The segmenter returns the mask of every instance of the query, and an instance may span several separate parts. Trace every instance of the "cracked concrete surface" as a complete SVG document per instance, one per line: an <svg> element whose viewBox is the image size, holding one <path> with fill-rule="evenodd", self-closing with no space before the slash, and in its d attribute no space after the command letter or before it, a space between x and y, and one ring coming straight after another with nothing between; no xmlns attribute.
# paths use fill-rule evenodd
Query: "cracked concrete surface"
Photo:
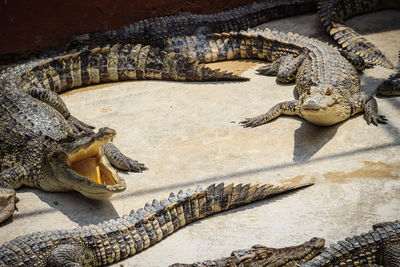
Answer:
<svg viewBox="0 0 400 267"><path fill-rule="evenodd" d="M171 192L194 187L199 184L205 187L212 183L286 183L315 182L314 186L297 192L257 203L201 220L180 230L154 246L113 266L164 266L177 262L187 263L226 256L233 250L259 244L275 247L295 245L316 236L325 238L328 244L348 236L370 230L373 223L400 219L400 98L378 98L379 111L389 119L388 125L368 126L360 114L333 127L316 127L296 117L281 117L266 125L251 129L242 129L237 123L243 119L264 113L277 102L293 99L293 85L284 86L276 84L275 78L255 75L255 70L262 62L240 61L210 64L211 66L241 72L252 80L248 82L192 83L157 81L137 81L102 85L81 89L62 95L72 113L82 120L98 127L106 126L116 129L118 134L115 143L124 153L145 164L150 170L143 173L121 174L126 180L128 189L106 201L89 200L78 193L48 193L29 188L18 189L18 210L12 222L0 228L0 243L29 232L73 227L99 223L143 206L147 201L167 195ZM346 22L383 50L393 62L397 62L397 52L400 48L400 12L389 10L360 16ZM315 15L306 15L270 22L267 26L329 40ZM372 94L380 80L387 77L392 71L378 67L364 71L362 75L363 90Z"/></svg>

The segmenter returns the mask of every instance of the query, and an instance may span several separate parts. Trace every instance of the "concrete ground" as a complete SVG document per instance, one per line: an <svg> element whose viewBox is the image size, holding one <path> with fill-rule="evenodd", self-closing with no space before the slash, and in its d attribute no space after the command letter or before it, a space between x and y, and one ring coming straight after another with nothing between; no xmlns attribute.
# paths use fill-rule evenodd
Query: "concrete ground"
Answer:
<svg viewBox="0 0 400 267"><path fill-rule="evenodd" d="M301 191L254 204L207 218L186 227L154 246L114 266L164 266L177 262L187 263L226 256L233 250L259 244L276 247L299 244L315 236L325 238L329 244L345 237L370 230L373 223L400 219L400 98L378 98L380 112L389 118L388 125L368 126L360 114L333 127L316 127L296 117L281 117L268 124L252 129L242 129L237 123L243 119L264 113L277 102L293 99L293 85L284 86L276 84L275 78L255 75L255 70L262 62L241 61L214 64L214 66L237 71L250 78L250 82L191 83L156 81L137 81L103 85L78 90L62 95L72 113L82 120L98 127L108 126L117 130L118 135L114 142L124 153L146 164L149 170L143 173L120 174L126 179L128 189L106 201L89 200L78 193L48 193L29 188L18 189L18 210L12 222L0 228L0 243L33 231L69 228L102 222L143 206L146 202L182 189L193 188L199 184L205 187L212 183L290 183L315 182L314 186ZM400 11L382 11L352 19L347 22L380 48L395 62L400 45ZM306 15L267 23L270 27L329 39L319 23L317 15ZM380 80L387 77L391 71L378 67L362 73L363 90L372 94Z"/></svg>

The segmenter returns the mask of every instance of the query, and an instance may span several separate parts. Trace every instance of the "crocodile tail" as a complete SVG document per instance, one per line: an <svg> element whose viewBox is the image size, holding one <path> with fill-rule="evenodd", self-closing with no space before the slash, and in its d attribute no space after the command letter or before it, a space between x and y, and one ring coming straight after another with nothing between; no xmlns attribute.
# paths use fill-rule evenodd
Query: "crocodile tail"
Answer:
<svg viewBox="0 0 400 267"><path fill-rule="evenodd" d="M257 185L226 185L222 183L217 185L211 185L204 190L198 187L194 190L189 190L185 192L181 190L176 194L171 193L168 198L153 201L142 208L121 217L95 225L90 225L69 230L38 232L19 237L0 245L0 266L43 266L39 263L47 262L50 254L63 253L62 257L69 257L66 253L70 253L71 249L77 249L83 251L79 254L69 256L74 260L78 259L82 266L96 266L110 264L126 258L139 252L158 242L182 227L201 218L267 198L279 194L310 186L312 184L303 184L291 186ZM81 258L82 254L91 256Z"/></svg>
<svg viewBox="0 0 400 267"><path fill-rule="evenodd" d="M194 21L196 24L196 19L200 16L187 13L180 13L175 15L150 18L138 21L132 24L128 25L116 30L111 30L103 32L93 32L75 36L66 46L68 50L75 49L80 49L85 46L92 47L109 44L124 43L140 43L144 45L149 45L161 47L164 39L173 36L185 35L186 29L193 25L189 25L189 21Z"/></svg>
<svg viewBox="0 0 400 267"><path fill-rule="evenodd" d="M309 12L313 12L316 8L314 0L279 0L275 1L263 1L255 2L233 9L226 11L205 15L204 14L205 21L210 22L213 26L213 32L221 33L222 32L238 31L254 27L268 21L294 15L303 14Z"/></svg>
<svg viewBox="0 0 400 267"><path fill-rule="evenodd" d="M197 81L240 80L247 80L245 78L228 73L210 69L201 65L196 61L188 59L178 55L148 46L125 44L126 45L116 44L118 45L104 47L59 57L34 67L21 75L17 80L17 84L24 90L34 87L45 88L57 92L59 92L78 87L108 82L149 79L164 80Z"/></svg>
<svg viewBox="0 0 400 267"><path fill-rule="evenodd" d="M151 18L139 21L117 30L88 33L74 37L67 46L70 49L101 44L130 43L137 43L148 44L161 47L165 39L169 37L189 35L195 34L202 27L206 28L208 33L213 32L222 32L237 31L256 26L271 20L280 18L314 11L316 7L314 0L286 0L270 1L266 0L252 3L236 8L221 12L209 14L193 14L186 12L181 12L175 15Z"/></svg>
<svg viewBox="0 0 400 267"><path fill-rule="evenodd" d="M263 31L259 30L243 31L241 32L217 33L206 35L200 35L179 37L175 37L167 39L165 45L165 50L189 57L193 60L197 60L202 63L207 63L219 61L238 59L256 59L272 61L287 53L298 54L303 48L285 41L276 39L278 32L271 32L268 28Z"/></svg>
<svg viewBox="0 0 400 267"><path fill-rule="evenodd" d="M225 185L222 183L217 185L213 184L209 186L203 191L199 186L194 190L189 190L185 193L182 189L176 194L172 193L166 198L159 201L154 199L152 203L147 203L143 208L136 211L132 211L125 219L131 224L135 225L131 232L134 237L135 242L134 246L136 249L132 254L136 253L146 248L188 224L208 216L227 210L241 206L279 194L310 186L311 184L304 184L291 186L257 185L252 185L248 184L244 185L240 184L234 186L233 184Z"/></svg>
<svg viewBox="0 0 400 267"><path fill-rule="evenodd" d="M374 11L380 9L380 0L374 0L369 1L361 0L320 0L318 3L318 12L322 23L328 32L338 43L341 46L347 50L360 56L368 63L374 65L379 65L386 68L394 68L393 63L372 43L349 27L344 24L344 20L353 16Z"/></svg>

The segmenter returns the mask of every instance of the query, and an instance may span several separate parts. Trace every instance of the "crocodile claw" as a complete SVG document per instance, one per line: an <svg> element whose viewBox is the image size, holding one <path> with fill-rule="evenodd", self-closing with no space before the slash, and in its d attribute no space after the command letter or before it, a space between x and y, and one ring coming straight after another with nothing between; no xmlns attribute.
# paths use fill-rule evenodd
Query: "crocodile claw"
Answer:
<svg viewBox="0 0 400 267"><path fill-rule="evenodd" d="M274 69L272 63L266 63L265 65L257 69L256 70L257 74L261 75L270 76L276 76L277 74L277 69Z"/></svg>
<svg viewBox="0 0 400 267"><path fill-rule="evenodd" d="M70 115L67 120L67 121L75 133L79 133L83 132L90 133L90 134L94 133L92 129L96 128L83 122L71 115Z"/></svg>
<svg viewBox="0 0 400 267"><path fill-rule="evenodd" d="M124 155L116 146L109 142L107 144L102 147L104 153L107 158L114 167L121 170L131 172L141 172L149 169L143 164Z"/></svg>
<svg viewBox="0 0 400 267"><path fill-rule="evenodd" d="M368 117L366 114L365 119L366 120L368 125L372 124L371 123L371 122L376 126L378 126L378 123L383 124L387 124L387 118L383 115L373 114L375 115L370 114Z"/></svg>
<svg viewBox="0 0 400 267"><path fill-rule="evenodd" d="M381 115L378 114L378 108L377 103L375 98L370 98L365 107L364 119L366 120L368 125L370 125L371 121L375 126L378 126L378 123L385 124L387 123L387 118L386 120L385 116Z"/></svg>
<svg viewBox="0 0 400 267"><path fill-rule="evenodd" d="M128 171L131 172L141 172L147 170L149 169L145 166L146 165L137 161L127 157L127 163Z"/></svg>
<svg viewBox="0 0 400 267"><path fill-rule="evenodd" d="M258 119L254 118L253 119L251 118L245 118L245 120L238 123L243 127L246 128L252 127L250 128L253 128L259 125L259 123Z"/></svg>

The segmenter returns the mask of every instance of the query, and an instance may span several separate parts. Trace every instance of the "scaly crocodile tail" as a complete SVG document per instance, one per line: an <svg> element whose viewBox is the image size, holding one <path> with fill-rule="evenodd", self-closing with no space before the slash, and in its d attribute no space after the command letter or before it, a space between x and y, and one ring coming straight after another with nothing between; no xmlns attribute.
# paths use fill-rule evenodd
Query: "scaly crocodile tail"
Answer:
<svg viewBox="0 0 400 267"><path fill-rule="evenodd" d="M57 58L32 68L24 73L17 79L17 83L20 88L24 90L34 87L44 88L58 92L86 85L128 80L155 79L189 81L208 81L231 80L247 80L247 79L233 74L216 70L212 70L197 62L172 53L148 46L125 44L127 45L123 45L118 44L111 47L96 48L91 50L68 55Z"/></svg>
<svg viewBox="0 0 400 267"><path fill-rule="evenodd" d="M303 49L303 45L296 45L293 41L298 41L302 39L306 40L309 38L290 33L284 33L267 29L263 31L259 30L249 30L248 31L221 33L217 33L206 35L201 35L178 37L169 38L166 42L165 50L177 53L198 61L202 63L207 63L226 60L239 59L258 59L262 60L273 61L281 56L288 54L298 55Z"/></svg>
<svg viewBox="0 0 400 267"><path fill-rule="evenodd" d="M328 32L338 43L341 46L347 50L360 56L368 63L374 65L379 65L386 68L394 68L393 63L373 44L349 27L344 24L344 20L353 16L374 11L381 9L380 0L371 0L367 1L363 0L340 0L340 4L338 0L320 0L318 3L318 12L320 16L321 22Z"/></svg>
<svg viewBox="0 0 400 267"><path fill-rule="evenodd" d="M0 266L16 266L21 263L27 266L46 266L47 262L63 258L63 263L72 262L87 266L98 266L113 263L131 256L156 243L185 225L205 217L279 194L309 186L313 184L305 184L290 186L259 185L239 184L235 186L231 184L226 186L222 183L217 185L213 184L203 190L198 187L194 190L188 190L185 194L181 189L177 195L171 193L168 198L147 203L143 208L132 212L128 215L96 225L91 225L70 230L43 232L34 233L19 237L3 244L0 248Z"/></svg>
<svg viewBox="0 0 400 267"><path fill-rule="evenodd" d="M222 32L237 31L253 27L271 20L294 15L307 13L316 10L316 6L314 0L283 0L271 1L269 0L252 3L229 10L211 14L193 14L185 12L169 16L158 17L142 20L114 31L88 33L76 37L69 43L69 48L80 47L84 45L92 45L120 43L139 43L149 45L162 47L166 38L201 33Z"/></svg>

